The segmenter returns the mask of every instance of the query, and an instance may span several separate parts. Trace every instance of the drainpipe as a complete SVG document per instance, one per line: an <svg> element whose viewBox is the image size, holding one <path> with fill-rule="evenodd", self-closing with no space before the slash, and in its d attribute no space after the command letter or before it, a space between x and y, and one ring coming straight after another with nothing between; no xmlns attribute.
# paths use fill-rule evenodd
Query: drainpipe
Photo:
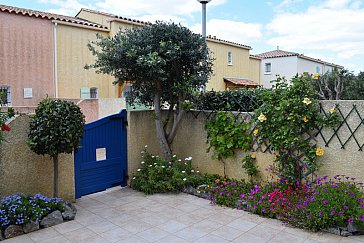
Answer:
<svg viewBox="0 0 364 243"><path fill-rule="evenodd" d="M53 65L54 78L55 94L55 98L58 98L58 71L57 54L57 23L54 23L53 27L53 42L54 40L53 47L54 53L53 58L54 56Z"/></svg>

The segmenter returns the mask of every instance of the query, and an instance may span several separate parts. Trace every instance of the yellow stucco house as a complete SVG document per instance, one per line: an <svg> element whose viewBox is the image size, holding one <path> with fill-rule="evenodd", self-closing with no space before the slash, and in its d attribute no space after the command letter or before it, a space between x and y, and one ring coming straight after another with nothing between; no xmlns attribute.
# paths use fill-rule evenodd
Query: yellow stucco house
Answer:
<svg viewBox="0 0 364 243"><path fill-rule="evenodd" d="M0 39L1 44L0 59L0 72L2 76L0 80L0 88L8 91L9 104L13 106L34 106L44 97L81 99L90 98L113 98L120 97L126 86L121 87L113 85L114 77L95 73L95 70L85 70L84 65L94 63L94 57L88 49L87 44L91 41L96 40L96 33L107 36L113 36L122 28L140 27L148 23L88 9L81 9L75 17L65 16L15 7L0 5ZM214 74L207 84L206 89L218 91L243 87L249 88L260 85L260 58L249 54L252 47L219 39L215 37L207 36L207 43L215 58L214 69Z"/></svg>

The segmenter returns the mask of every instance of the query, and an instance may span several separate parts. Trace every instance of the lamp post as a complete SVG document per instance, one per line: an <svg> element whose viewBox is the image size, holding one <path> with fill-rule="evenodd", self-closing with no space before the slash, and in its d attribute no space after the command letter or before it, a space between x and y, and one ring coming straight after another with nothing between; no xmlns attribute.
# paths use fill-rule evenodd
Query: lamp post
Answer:
<svg viewBox="0 0 364 243"><path fill-rule="evenodd" d="M206 4L210 2L212 0L197 0L198 2L202 4L202 37L205 38L206 38Z"/></svg>

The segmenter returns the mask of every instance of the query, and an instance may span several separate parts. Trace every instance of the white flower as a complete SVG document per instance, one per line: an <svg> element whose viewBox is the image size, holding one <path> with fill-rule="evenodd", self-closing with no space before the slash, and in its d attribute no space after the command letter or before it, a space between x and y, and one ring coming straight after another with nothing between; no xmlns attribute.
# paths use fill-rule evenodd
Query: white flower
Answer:
<svg viewBox="0 0 364 243"><path fill-rule="evenodd" d="M144 164L146 162L142 161L141 164Z"/></svg>
<svg viewBox="0 0 364 243"><path fill-rule="evenodd" d="M162 166L160 167L165 168L165 166Z"/></svg>
<svg viewBox="0 0 364 243"><path fill-rule="evenodd" d="M191 170L192 174L194 171L195 170Z"/></svg>
<svg viewBox="0 0 364 243"><path fill-rule="evenodd" d="M262 113L261 113L258 118L259 121L262 122L266 121L267 120L266 116Z"/></svg>
<svg viewBox="0 0 364 243"><path fill-rule="evenodd" d="M157 163L154 163L154 165L157 165Z"/></svg>
<svg viewBox="0 0 364 243"><path fill-rule="evenodd" d="M141 151L141 154L144 154L144 151Z"/></svg>
<svg viewBox="0 0 364 243"><path fill-rule="evenodd" d="M172 164L172 162L169 162L169 164Z"/></svg>
<svg viewBox="0 0 364 243"><path fill-rule="evenodd" d="M158 154L156 157L157 158L159 158Z"/></svg>
<svg viewBox="0 0 364 243"><path fill-rule="evenodd" d="M152 158L155 158L155 156L152 156Z"/></svg>
<svg viewBox="0 0 364 243"><path fill-rule="evenodd" d="M173 158L177 157L175 156L177 155L173 155Z"/></svg>
<svg viewBox="0 0 364 243"><path fill-rule="evenodd" d="M168 166L168 168L171 168L171 166Z"/></svg>
<svg viewBox="0 0 364 243"><path fill-rule="evenodd" d="M304 98L302 102L307 105L311 104L313 102L308 98Z"/></svg>
<svg viewBox="0 0 364 243"><path fill-rule="evenodd" d="M183 181L186 181L188 179L184 178L183 177Z"/></svg>
<svg viewBox="0 0 364 243"><path fill-rule="evenodd" d="M136 177L133 177L133 179L136 179Z"/></svg>
<svg viewBox="0 0 364 243"><path fill-rule="evenodd" d="M147 146L149 145L145 145L145 148L149 147Z"/></svg>
<svg viewBox="0 0 364 243"><path fill-rule="evenodd" d="M199 173L198 169L196 172Z"/></svg>
<svg viewBox="0 0 364 243"><path fill-rule="evenodd" d="M184 159L187 161L193 160L192 159L191 155L190 157Z"/></svg>
<svg viewBox="0 0 364 243"><path fill-rule="evenodd" d="M182 171L182 173L185 173L187 171Z"/></svg>
<svg viewBox="0 0 364 243"><path fill-rule="evenodd" d="M152 165L149 165L149 167L152 167Z"/></svg>
<svg viewBox="0 0 364 243"><path fill-rule="evenodd" d="M141 169L137 169L138 172L142 170Z"/></svg>
<svg viewBox="0 0 364 243"><path fill-rule="evenodd" d="M181 162L183 160L180 159L177 161Z"/></svg>

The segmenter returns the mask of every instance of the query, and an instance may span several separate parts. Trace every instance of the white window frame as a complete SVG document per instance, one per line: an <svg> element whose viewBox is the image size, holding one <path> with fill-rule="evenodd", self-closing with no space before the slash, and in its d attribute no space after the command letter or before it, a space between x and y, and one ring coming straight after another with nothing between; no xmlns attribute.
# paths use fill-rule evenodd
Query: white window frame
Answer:
<svg viewBox="0 0 364 243"><path fill-rule="evenodd" d="M264 73L267 74L271 74L272 70L272 66L271 62L267 62L269 63L265 63L264 69Z"/></svg>
<svg viewBox="0 0 364 243"><path fill-rule="evenodd" d="M231 51L229 51L228 54L228 65L233 65L233 56Z"/></svg>
<svg viewBox="0 0 364 243"><path fill-rule="evenodd" d="M10 86L3 85L5 86L0 86L0 90L6 90L6 104L3 104L3 106L10 106L12 105L11 94L11 90Z"/></svg>

